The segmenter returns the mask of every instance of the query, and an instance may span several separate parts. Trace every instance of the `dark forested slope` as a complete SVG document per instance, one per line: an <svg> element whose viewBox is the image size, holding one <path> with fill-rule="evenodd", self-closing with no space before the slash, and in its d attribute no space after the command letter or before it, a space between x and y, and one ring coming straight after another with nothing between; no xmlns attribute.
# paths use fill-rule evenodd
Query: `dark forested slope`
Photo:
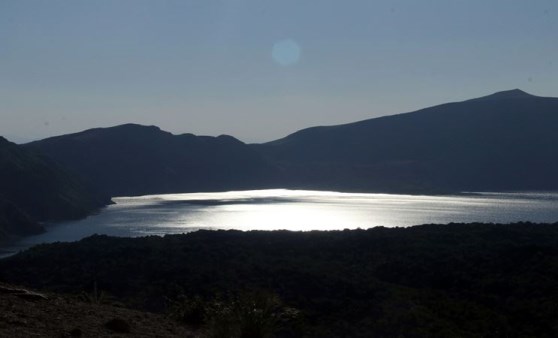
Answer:
<svg viewBox="0 0 558 338"><path fill-rule="evenodd" d="M259 187L262 181L261 176L270 170L259 154L242 142L230 136L208 137L189 134L176 135L163 131L156 127L129 124L108 128L97 128L74 134L59 136L27 144L28 148L39 150L77 174L104 193L114 196L221 190Z"/></svg>
<svg viewBox="0 0 558 338"><path fill-rule="evenodd" d="M409 113L378 118L342 125L304 129L277 141L253 146L270 160L281 165L284 172L283 182L293 186L382 191L411 191L422 192L478 190L500 191L505 190L558 190L558 132L558 98L537 97L518 90L511 90L468 101L444 104Z"/></svg>
<svg viewBox="0 0 558 338"><path fill-rule="evenodd" d="M26 235L41 232L42 228L37 221L56 220L82 217L96 209L110 202L110 198L105 198L97 193L93 193L74 177L45 157L39 154L12 143L0 137L0 241L13 236Z"/></svg>
<svg viewBox="0 0 558 338"><path fill-rule="evenodd" d="M180 295L208 300L246 290L265 290L278 295L289 306L301 310L302 333L292 337L554 337L558 334L556 322L556 303L558 299L558 224L541 224L520 223L511 225L475 224L426 225L407 228L375 228L364 230L319 232L257 231L201 231L185 235L137 238L115 238L104 236L94 236L75 243L60 243L37 246L17 255L0 261L0 280L7 282L73 293L90 292L95 283L104 292L132 306L159 311L165 311L166 300L175 299Z"/></svg>

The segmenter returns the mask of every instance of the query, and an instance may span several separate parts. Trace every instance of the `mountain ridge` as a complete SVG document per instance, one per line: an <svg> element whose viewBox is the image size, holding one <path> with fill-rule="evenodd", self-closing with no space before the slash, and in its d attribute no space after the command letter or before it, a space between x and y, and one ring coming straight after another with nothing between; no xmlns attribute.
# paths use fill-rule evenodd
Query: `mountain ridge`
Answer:
<svg viewBox="0 0 558 338"><path fill-rule="evenodd" d="M536 97L540 97L526 92L520 89L515 89L501 91L485 96L483 96L478 98L470 99L473 100L485 100L512 99L519 98Z"/></svg>
<svg viewBox="0 0 558 338"><path fill-rule="evenodd" d="M409 112L362 120L346 124L305 128L277 140L259 144L246 144L231 136L223 135L216 137L187 134L174 135L155 126L128 124L106 128L97 128L29 143L24 145L44 153L112 196L141 194L267 188L331 189L345 191L430 193L452 193L461 191L490 190L496 191L558 189L558 182L552 173L558 166L553 153L558 144L552 126L558 124L558 98L539 97L517 89L512 89L464 101L445 103Z"/></svg>
<svg viewBox="0 0 558 338"><path fill-rule="evenodd" d="M527 161L532 162L533 173L539 173L547 163L553 168L558 168L553 151L554 147L558 147L558 139L553 136L553 126L558 124L558 99L533 96L521 91L513 90L493 94L482 98L442 104L410 112L369 119L341 125L305 128L278 140L254 146L269 159L285 167L292 177L300 177L295 186L313 186L335 189L358 189L382 192L424 191L429 192L454 192L479 189L500 190L558 188L556 180L547 169L537 182L526 182L525 174L529 174ZM470 166L474 173L466 173L466 166ZM339 185L335 180L353 182ZM504 178L498 176L497 171L509 176ZM514 180L522 181L526 184L513 184ZM550 180L547 187L544 183L544 178ZM512 173L514 167L523 167Z"/></svg>
<svg viewBox="0 0 558 338"><path fill-rule="evenodd" d="M306 127L285 136L276 140L260 143L256 143L253 145L263 145L278 142L292 135L298 134L307 130L318 130L331 128L335 128L362 123L374 120L386 119L403 116L409 114L414 114L433 109L440 108L462 103L486 100L491 100L531 98L558 99L553 97L543 97L530 94L520 89L514 89L510 90L506 90L475 98L458 101L443 103L416 110L400 113L391 114L377 117L368 118L352 122L332 125L326 125Z"/></svg>
<svg viewBox="0 0 558 338"><path fill-rule="evenodd" d="M187 133L175 135L154 126L145 126L134 124L127 124L106 128L96 128L73 134L63 135L29 143L24 146L43 153L81 177L87 182L112 196L126 196L156 193L168 193L206 191L218 191L224 189L238 189L258 184L258 177L267 165L254 150L232 136L222 135L217 137L192 135Z"/></svg>

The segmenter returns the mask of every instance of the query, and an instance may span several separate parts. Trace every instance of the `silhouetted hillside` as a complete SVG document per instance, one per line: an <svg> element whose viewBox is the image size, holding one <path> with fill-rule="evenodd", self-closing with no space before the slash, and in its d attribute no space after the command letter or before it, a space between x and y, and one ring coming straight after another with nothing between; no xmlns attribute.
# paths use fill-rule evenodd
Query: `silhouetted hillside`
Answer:
<svg viewBox="0 0 558 338"><path fill-rule="evenodd" d="M262 183L261 175L270 170L257 152L233 137L224 135L217 137L196 136L191 134L174 135L154 127L127 124L110 128L97 128L74 134L59 136L28 144L27 147L41 151L77 174L104 193L116 196L199 191L214 191L257 187Z"/></svg>
<svg viewBox="0 0 558 338"><path fill-rule="evenodd" d="M480 190L500 191L505 190L545 190L558 189L558 132L558 99L533 96L519 90L511 90L472 100L445 104L409 113L378 118L342 125L304 129L277 141L253 146L270 160L282 167L283 175L279 180L283 185L308 188L317 188L380 191L440 192L449 191Z"/></svg>
<svg viewBox="0 0 558 338"><path fill-rule="evenodd" d="M82 217L96 209L110 202L110 199L93 194L87 189L75 178L43 156L12 143L0 137L0 242L12 236L35 234L44 230L37 221L56 220Z"/></svg>
<svg viewBox="0 0 558 338"><path fill-rule="evenodd" d="M2 197L0 197L0 244L5 241L15 236L22 236L36 234L43 232L44 228L36 221L14 204L6 200Z"/></svg>
<svg viewBox="0 0 558 338"><path fill-rule="evenodd" d="M558 135L555 131L558 121L558 99L533 96L519 90L511 90L467 101L445 104L408 113L371 119L343 125L307 128L274 142L249 146L229 136L207 137L189 134L173 135L158 128L130 124L109 128L92 129L79 133L55 137L31 143L25 146L40 151L80 176L97 189L112 196L161 193L268 188L293 188L391 192L435 193L467 191L558 190Z"/></svg>

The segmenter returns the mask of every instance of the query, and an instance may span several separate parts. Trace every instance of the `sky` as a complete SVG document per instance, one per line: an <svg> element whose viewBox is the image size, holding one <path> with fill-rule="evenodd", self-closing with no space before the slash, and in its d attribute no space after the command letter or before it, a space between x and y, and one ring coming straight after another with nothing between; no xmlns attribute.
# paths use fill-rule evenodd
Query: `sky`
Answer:
<svg viewBox="0 0 558 338"><path fill-rule="evenodd" d="M558 0L346 0L180 0L35 0L0 0L0 134L17 143L93 128L129 123L155 125L177 134L219 135L228 133L247 143L273 141L305 127L337 124L411 111L446 102L458 101L516 88L541 96L558 96Z"/></svg>

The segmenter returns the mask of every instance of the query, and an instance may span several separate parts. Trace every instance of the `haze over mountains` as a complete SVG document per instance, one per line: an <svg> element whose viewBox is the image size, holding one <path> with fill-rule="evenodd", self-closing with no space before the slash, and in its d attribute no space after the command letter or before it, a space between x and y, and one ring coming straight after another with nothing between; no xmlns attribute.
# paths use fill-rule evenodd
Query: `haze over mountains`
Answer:
<svg viewBox="0 0 558 338"><path fill-rule="evenodd" d="M123 196L165 193L270 188L293 188L406 193L448 193L475 191L558 190L558 132L558 98L537 97L516 89L466 101L444 104L408 113L371 119L343 125L309 128L294 133L282 139L263 144L246 144L230 136L211 137L188 134L174 135L155 127L130 124L107 128L97 128L73 134L59 136L18 146L3 141L3 147L28 155L41 153L54 163L44 164L42 157L33 157L34 161L22 162L16 168L23 168L27 177L45 177L49 184L25 184L14 190L3 190L4 200L13 201L15 196L45 213L32 214L34 219L49 219L81 215L99 205L98 199L86 198L85 208L75 208L76 196L88 196L86 186L93 188L98 196ZM40 200L30 197L38 189L51 198ZM3 162L12 156L2 151ZM65 210L64 216L56 211Z"/></svg>

